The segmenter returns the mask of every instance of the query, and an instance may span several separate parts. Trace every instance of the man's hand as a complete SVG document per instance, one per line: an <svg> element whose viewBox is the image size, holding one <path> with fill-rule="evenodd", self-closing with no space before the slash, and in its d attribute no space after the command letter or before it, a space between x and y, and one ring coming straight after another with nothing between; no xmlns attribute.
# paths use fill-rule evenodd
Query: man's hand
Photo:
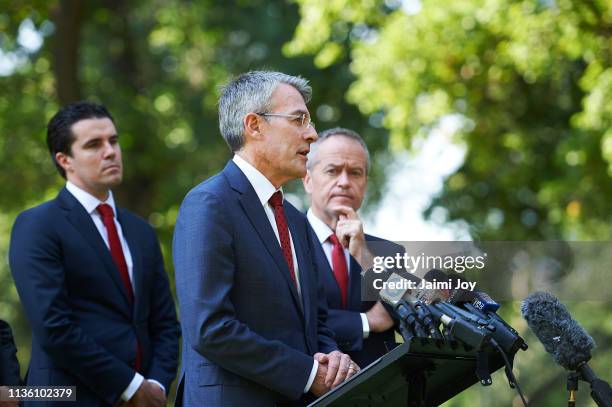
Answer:
<svg viewBox="0 0 612 407"><path fill-rule="evenodd" d="M124 406L145 407L149 406L154 407L164 407L166 404L166 397L162 389L157 384L144 380L141 385L133 396Z"/></svg>
<svg viewBox="0 0 612 407"><path fill-rule="evenodd" d="M359 366L351 360L349 356L339 351L334 351L328 354L316 353L314 357L319 363L319 365L323 364L327 364L327 372L325 378L325 386L333 389L345 380L359 372Z"/></svg>
<svg viewBox="0 0 612 407"><path fill-rule="evenodd" d="M314 380L309 391L318 397L319 397L326 393L330 390L330 387L325 384L325 380L327 373L328 368L326 363L322 363L321 360L327 356L321 353L314 354L315 359L319 361L318 369Z"/></svg>
<svg viewBox="0 0 612 407"><path fill-rule="evenodd" d="M387 330L394 326L394 322L391 317L380 301L378 301L372 308L365 313L369 326L371 332L382 332Z"/></svg>
<svg viewBox="0 0 612 407"><path fill-rule="evenodd" d="M338 206L333 209L338 215L338 220L335 228L335 232L339 240L343 246L348 248L349 252L357 261L364 270L370 269L372 262L372 256L367 247L363 227L363 223L353 208L346 206Z"/></svg>
<svg viewBox="0 0 612 407"><path fill-rule="evenodd" d="M14 400L16 401L0 401L0 407L18 407L19 405L18 401ZM0 386L0 395L1 395L0 399L8 398L8 388L5 386Z"/></svg>

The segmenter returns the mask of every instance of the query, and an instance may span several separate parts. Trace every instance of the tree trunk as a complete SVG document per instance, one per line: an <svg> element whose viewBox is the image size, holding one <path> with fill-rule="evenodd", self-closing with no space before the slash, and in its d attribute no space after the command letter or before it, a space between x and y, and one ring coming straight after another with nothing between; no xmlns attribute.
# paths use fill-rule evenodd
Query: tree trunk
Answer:
<svg viewBox="0 0 612 407"><path fill-rule="evenodd" d="M79 78L79 62L78 58L81 33L83 2L79 0L60 0L52 12L52 16L55 27L55 35L53 36L52 51L53 68L55 76L57 96L61 105L64 105L81 99L81 90Z"/></svg>

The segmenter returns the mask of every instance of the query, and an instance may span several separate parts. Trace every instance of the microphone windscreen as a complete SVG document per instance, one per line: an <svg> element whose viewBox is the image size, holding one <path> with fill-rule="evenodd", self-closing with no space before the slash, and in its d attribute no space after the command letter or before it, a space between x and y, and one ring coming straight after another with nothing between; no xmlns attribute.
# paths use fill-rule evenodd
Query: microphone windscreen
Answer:
<svg viewBox="0 0 612 407"><path fill-rule="evenodd" d="M591 349L595 348L595 343L591 336L573 319L564 305L560 303L556 297L551 294L543 292L535 292L528 296L521 304L521 312L524 319L543 345L546 351L551 354L554 360L568 370L575 370L581 363L586 362L591 358Z"/></svg>

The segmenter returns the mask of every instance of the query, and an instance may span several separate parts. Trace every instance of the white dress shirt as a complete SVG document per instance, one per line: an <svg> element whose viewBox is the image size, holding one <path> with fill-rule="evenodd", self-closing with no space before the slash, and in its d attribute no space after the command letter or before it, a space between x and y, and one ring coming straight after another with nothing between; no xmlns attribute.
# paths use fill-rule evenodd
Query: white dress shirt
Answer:
<svg viewBox="0 0 612 407"><path fill-rule="evenodd" d="M108 235L106 228L103 223L102 218L97 209L98 205L103 204L108 204L113 209L114 217L114 221L127 265L129 277L132 284L134 295L136 295L133 274L133 261L128 244L123 234L121 225L118 221L116 208L112 192L111 190L106 201L102 201L78 187L70 181L67 181L66 188L86 210L104 241L107 247L110 250ZM121 396L122 400L127 401L131 399L144 380L144 378L140 373L136 372L132 380ZM152 379L148 380L160 386L165 393L165 387L160 383Z"/></svg>
<svg viewBox="0 0 612 407"><path fill-rule="evenodd" d="M274 211L268 201L277 190L271 182L259 171L249 163L237 154L234 154L233 161L245 175L249 182L253 187L256 193L270 223L280 246L280 239L274 215ZM301 299L301 292L299 274L299 269L293 239L289 229L291 247L292 253L297 290ZM314 360L313 368L310 375L303 393L308 392L314 381L318 367L318 361Z"/></svg>
<svg viewBox="0 0 612 407"><path fill-rule="evenodd" d="M307 211L307 217L322 247L330 266L333 271L332 254L333 244L328 239L334 232L328 225L315 215L311 208ZM368 338L370 331L369 324L365 313L360 313L362 324L363 338ZM348 248L344 248L344 256L346 261L349 281L350 282L351 275L350 270L350 254Z"/></svg>

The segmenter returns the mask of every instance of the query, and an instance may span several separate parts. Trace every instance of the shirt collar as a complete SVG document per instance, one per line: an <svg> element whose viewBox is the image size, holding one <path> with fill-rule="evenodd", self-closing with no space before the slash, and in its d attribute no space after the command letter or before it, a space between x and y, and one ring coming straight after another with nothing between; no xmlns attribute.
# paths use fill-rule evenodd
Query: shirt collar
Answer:
<svg viewBox="0 0 612 407"><path fill-rule="evenodd" d="M254 189L262 205L265 206L268 202L268 201L276 191L276 189L272 183L259 171L253 166L237 154L235 154L232 160L244 174Z"/></svg>
<svg viewBox="0 0 612 407"><path fill-rule="evenodd" d="M334 233L332 229L325 223L315 215L311 207L307 213L307 217L320 243L322 244Z"/></svg>
<svg viewBox="0 0 612 407"><path fill-rule="evenodd" d="M74 184L67 180L66 188L77 200L85 209L90 215L95 212L98 205L105 203L111 206L116 217L117 213L113 196L112 191L109 190L109 195L106 201L101 201L97 198L85 191L78 187Z"/></svg>

